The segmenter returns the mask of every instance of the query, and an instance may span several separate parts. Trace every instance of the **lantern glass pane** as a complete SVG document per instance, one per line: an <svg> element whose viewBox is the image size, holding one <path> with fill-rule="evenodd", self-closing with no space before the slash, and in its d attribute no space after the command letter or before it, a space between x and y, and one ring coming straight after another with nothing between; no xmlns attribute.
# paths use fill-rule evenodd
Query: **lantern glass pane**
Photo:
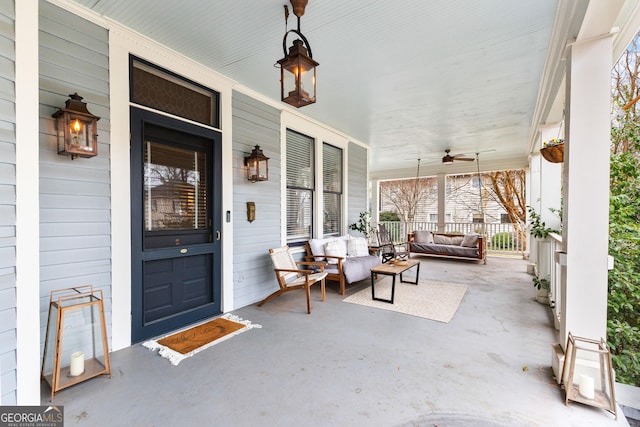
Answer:
<svg viewBox="0 0 640 427"><path fill-rule="evenodd" d="M248 179L255 182L257 180L258 176L258 161L254 159L250 159L252 160L248 160L247 167L248 165Z"/></svg>
<svg viewBox="0 0 640 427"><path fill-rule="evenodd" d="M83 117L71 115L68 124L70 136L70 143L74 149L78 149L88 151L92 150L92 144L90 131L92 122Z"/></svg>
<svg viewBox="0 0 640 427"><path fill-rule="evenodd" d="M260 160L258 163L258 167L256 173L259 179L262 180L266 180L267 178L267 160Z"/></svg>

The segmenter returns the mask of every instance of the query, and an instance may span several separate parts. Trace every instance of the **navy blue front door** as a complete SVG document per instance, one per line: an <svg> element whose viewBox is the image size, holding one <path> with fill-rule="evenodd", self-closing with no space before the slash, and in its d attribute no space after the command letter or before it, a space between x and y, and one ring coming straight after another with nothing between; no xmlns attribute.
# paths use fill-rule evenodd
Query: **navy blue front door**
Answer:
<svg viewBox="0 0 640 427"><path fill-rule="evenodd" d="M207 317L220 313L221 277L220 231L221 227L221 137L219 132L137 108L132 108L131 115L132 305L132 341L136 342L168 332Z"/></svg>

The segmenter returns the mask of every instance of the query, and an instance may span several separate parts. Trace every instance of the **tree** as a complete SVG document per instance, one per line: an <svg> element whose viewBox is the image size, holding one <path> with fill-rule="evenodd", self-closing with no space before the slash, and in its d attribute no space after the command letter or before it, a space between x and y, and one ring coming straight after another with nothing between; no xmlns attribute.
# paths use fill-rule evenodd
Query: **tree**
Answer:
<svg viewBox="0 0 640 427"><path fill-rule="evenodd" d="M381 198L390 202L394 207L397 213L404 222L412 222L416 220L419 213L419 208L430 203L437 203L437 178L431 177L429 178L405 179L401 180L385 181L380 183L380 188Z"/></svg>
<svg viewBox="0 0 640 427"><path fill-rule="evenodd" d="M520 241L526 242L526 205L525 192L526 174L524 169L516 170L499 171L487 173L491 181L491 194L496 198L506 211L514 227L514 231L518 234Z"/></svg>
<svg viewBox="0 0 640 427"><path fill-rule="evenodd" d="M608 321L607 328L608 342L612 351L612 358L617 381L624 383L640 386L640 315L637 309L640 304L640 128L637 110L637 102L640 97L639 79L640 75L638 46L640 37L637 35L612 70L612 117L610 179L609 240L609 252L615 259L614 268L609 274Z"/></svg>

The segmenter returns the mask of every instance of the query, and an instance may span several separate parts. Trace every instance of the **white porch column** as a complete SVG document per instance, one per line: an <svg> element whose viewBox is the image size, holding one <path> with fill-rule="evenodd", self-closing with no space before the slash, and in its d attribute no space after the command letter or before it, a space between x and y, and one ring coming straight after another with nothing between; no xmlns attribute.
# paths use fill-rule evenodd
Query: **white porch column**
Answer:
<svg viewBox="0 0 640 427"><path fill-rule="evenodd" d="M540 162L539 203L536 209L547 226L560 231L561 225L561 221L558 215L554 214L550 209L560 210L562 197L562 163L552 163L547 161L539 155L537 160ZM564 138L564 134L560 134L561 123L545 125L540 127L541 135L540 149L543 143L553 138Z"/></svg>
<svg viewBox="0 0 640 427"><path fill-rule="evenodd" d="M566 137L564 163L564 185L563 244L567 259L563 288L560 333L560 343L564 348L569 331L576 336L598 339L606 337L607 301L607 278L610 130L610 74L612 63L612 37L605 37L577 42L570 47L567 69L566 118Z"/></svg>
<svg viewBox="0 0 640 427"><path fill-rule="evenodd" d="M541 165L542 159L540 154L532 155L529 162L530 167L528 172L526 193L527 205L532 207L536 212L540 213L540 202L541 198L540 191L540 183ZM537 239L528 234L528 244L527 249L529 253L529 264L526 271L530 274L534 274L536 266L538 262L538 254ZM527 222L528 224L530 219L527 211Z"/></svg>
<svg viewBox="0 0 640 427"><path fill-rule="evenodd" d="M371 182L371 197L369 201L370 205L369 204L369 209L371 212L372 224L377 230L377 225L379 220L380 206L380 184L379 186L380 181L376 180Z"/></svg>
<svg viewBox="0 0 640 427"><path fill-rule="evenodd" d="M438 228L437 232L445 232L446 212L446 175L442 173L437 175L438 181L438 186L437 184L438 192Z"/></svg>
<svg viewBox="0 0 640 427"><path fill-rule="evenodd" d="M40 401L40 297L39 196L39 70L38 0L23 0L15 2L15 41L16 151L16 323L16 339L17 405L38 405Z"/></svg>

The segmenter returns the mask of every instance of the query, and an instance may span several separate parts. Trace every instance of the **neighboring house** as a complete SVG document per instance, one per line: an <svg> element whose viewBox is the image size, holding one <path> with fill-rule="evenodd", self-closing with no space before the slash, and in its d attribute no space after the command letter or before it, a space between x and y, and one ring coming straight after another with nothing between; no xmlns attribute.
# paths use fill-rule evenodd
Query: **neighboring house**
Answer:
<svg viewBox="0 0 640 427"><path fill-rule="evenodd" d="M484 215L485 223L510 223L509 217L505 209L490 194L490 181L481 182L476 175L448 175L446 179L446 199L445 218L444 223L470 223L478 221ZM437 223L438 219L437 179L425 179L421 181L427 185L426 195L419 204L414 221ZM393 185L393 181L380 181L381 191L381 212L387 211L396 212L397 208L389 199L386 192L381 188L389 185ZM480 194L482 190L482 198Z"/></svg>

